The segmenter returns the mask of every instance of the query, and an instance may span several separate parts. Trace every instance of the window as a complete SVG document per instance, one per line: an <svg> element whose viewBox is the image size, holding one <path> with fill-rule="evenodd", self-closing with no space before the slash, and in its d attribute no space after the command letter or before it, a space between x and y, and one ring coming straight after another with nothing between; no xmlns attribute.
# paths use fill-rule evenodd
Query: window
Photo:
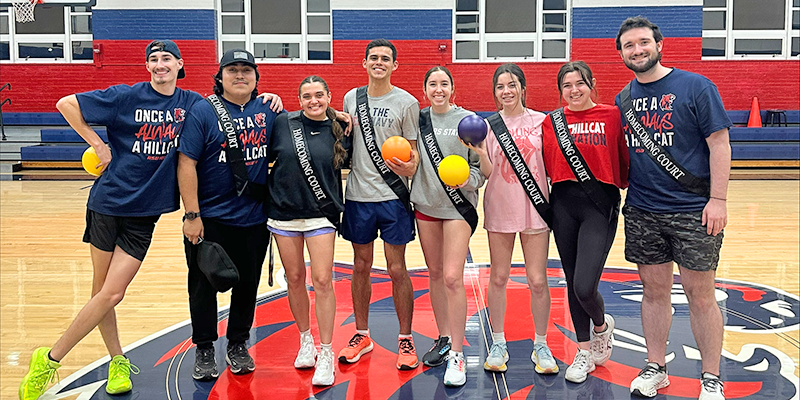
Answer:
<svg viewBox="0 0 800 400"><path fill-rule="evenodd" d="M92 40L91 7L85 6L65 6L61 4L37 4L35 10L35 21L23 24L15 21L15 14L12 7L0 6L0 61L21 62L92 62Z"/></svg>
<svg viewBox="0 0 800 400"><path fill-rule="evenodd" d="M243 48L251 52L259 62L328 62L332 61L331 50L332 37L330 0L218 0L221 49L221 54L232 48Z"/></svg>
<svg viewBox="0 0 800 400"><path fill-rule="evenodd" d="M546 60L561 61L566 60L568 52L569 18L567 0L455 0L456 8L454 19L454 57L456 61L499 61Z"/></svg>
<svg viewBox="0 0 800 400"><path fill-rule="evenodd" d="M702 57L707 58L745 59L784 58L797 57L800 33L800 0L703 0Z"/></svg>

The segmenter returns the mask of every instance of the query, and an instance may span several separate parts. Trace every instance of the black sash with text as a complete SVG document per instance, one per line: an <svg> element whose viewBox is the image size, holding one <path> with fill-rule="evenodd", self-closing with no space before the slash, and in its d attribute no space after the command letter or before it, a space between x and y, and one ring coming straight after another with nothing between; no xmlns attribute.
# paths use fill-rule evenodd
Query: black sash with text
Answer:
<svg viewBox="0 0 800 400"><path fill-rule="evenodd" d="M206 99L212 107L215 112L223 131L227 144L225 148L227 162L230 167L233 174L235 189L238 196L246 195L258 201L262 202L266 201L267 189L267 185L255 183L250 181L245 163L244 156L241 144L239 140L239 132L236 128L232 118L225 104L216 94L207 97Z"/></svg>
<svg viewBox="0 0 800 400"><path fill-rule="evenodd" d="M388 168L381 154L380 148L375 139L375 133L369 106L368 101L367 86L358 87L356 94L357 110L358 118L364 141L369 157L372 161L380 175L391 189L398 197L405 207L408 212L412 213L409 190L405 185L400 177Z"/></svg>
<svg viewBox="0 0 800 400"><path fill-rule="evenodd" d="M443 158L442 153L434 133L430 116L430 107L427 107L420 111L420 119L419 124L423 142L435 171L438 171L439 164ZM473 234L478 226L478 215L476 210L472 204L468 201L460 189L449 188L445 183L439 180L444 190L456 209L462 216L469 225Z"/></svg>
<svg viewBox="0 0 800 400"><path fill-rule="evenodd" d="M560 108L548 114L555 132L558 145L567 163L581 187L584 191L606 218L612 216L611 212L616 202L612 201L604 191L575 144L574 140L567 127L566 120L563 108Z"/></svg>
<svg viewBox="0 0 800 400"><path fill-rule="evenodd" d="M552 226L552 208L545 198L528 167L499 113L495 113L488 117L487 119L497 139L499 144L529 199L539 214L548 226Z"/></svg>
<svg viewBox="0 0 800 400"><path fill-rule="evenodd" d="M301 111L290 112L288 118L288 122L297 159L301 169L305 176L304 180L308 188L314 196L318 206L323 215L339 230L340 226L340 213L330 194L326 193L320 183L320 179L314 169L310 151L308 145L301 118Z"/></svg>
<svg viewBox="0 0 800 400"><path fill-rule="evenodd" d="M620 93L620 99L623 115L630 128L632 133L639 141L647 154L660 168L663 171L676 181L685 189L698 195L708 198L710 195L710 185L709 181L699 178L694 175L676 161L666 149L653 139L653 133L646 127L641 122L633 107L631 96L630 81Z"/></svg>

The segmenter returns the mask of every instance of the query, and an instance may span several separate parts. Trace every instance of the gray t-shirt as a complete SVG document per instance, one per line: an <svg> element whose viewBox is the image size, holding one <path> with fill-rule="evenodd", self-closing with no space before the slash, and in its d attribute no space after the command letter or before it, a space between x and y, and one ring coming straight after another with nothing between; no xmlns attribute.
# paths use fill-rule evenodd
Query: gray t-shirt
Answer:
<svg viewBox="0 0 800 400"><path fill-rule="evenodd" d="M452 107L446 114L430 113L434 133L443 157L455 154L464 158L470 163L470 175L466 185L460 189L467 199L473 206L477 206L478 200L478 188L484 184L485 178L480 170L480 156L461 144L457 132L458 123L465 117L474 113L459 107ZM433 165L424 142L421 136L417 143L421 161L412 181L411 200L416 210L426 215L441 219L459 219L463 218L447 195L439 178L437 169Z"/></svg>
<svg viewBox="0 0 800 400"><path fill-rule="evenodd" d="M343 111L350 114L353 119L353 148L352 167L347 179L345 199L363 202L380 202L398 198L383 179L368 154L361 129L358 121L356 99L356 89L352 89L344 97ZM394 86L389 93L379 97L368 96L368 101L372 116L377 146L381 147L387 138L397 135L402 136L409 140L417 140L419 129L419 103L414 97L404 90ZM401 176L401 180L408 186L408 179Z"/></svg>

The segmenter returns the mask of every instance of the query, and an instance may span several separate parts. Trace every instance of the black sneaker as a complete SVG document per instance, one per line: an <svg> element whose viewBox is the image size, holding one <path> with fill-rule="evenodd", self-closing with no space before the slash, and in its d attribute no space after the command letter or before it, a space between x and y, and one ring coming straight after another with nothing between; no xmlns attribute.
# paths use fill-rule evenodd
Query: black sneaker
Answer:
<svg viewBox="0 0 800 400"><path fill-rule="evenodd" d="M435 367L443 364L447 361L447 356L451 348L450 342L448 337L440 337L434 341L431 348L423 357L423 364L430 367Z"/></svg>
<svg viewBox="0 0 800 400"><path fill-rule="evenodd" d="M254 371L255 367L253 360L249 354L245 343L237 343L227 346L226 361L230 366L231 372L234 374L246 374Z"/></svg>
<svg viewBox="0 0 800 400"><path fill-rule="evenodd" d="M196 348L194 368L192 375L193 379L198 380L211 380L216 378L220 375L217 369L214 347L206 349Z"/></svg>

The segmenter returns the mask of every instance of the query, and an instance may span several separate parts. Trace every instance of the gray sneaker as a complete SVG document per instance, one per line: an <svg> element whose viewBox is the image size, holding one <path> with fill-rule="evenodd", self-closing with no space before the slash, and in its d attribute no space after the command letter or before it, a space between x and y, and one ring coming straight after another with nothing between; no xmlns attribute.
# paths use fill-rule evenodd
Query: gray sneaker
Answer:
<svg viewBox="0 0 800 400"><path fill-rule="evenodd" d="M506 363L509 359L509 355L507 351L507 346L505 342L500 343L493 343L484 364L484 369L489 371L504 372L508 369Z"/></svg>
<svg viewBox="0 0 800 400"><path fill-rule="evenodd" d="M236 343L228 346L226 354L226 361L230 366L231 372L234 374L246 374L254 371L255 367L253 360L249 354L245 343Z"/></svg>
<svg viewBox="0 0 800 400"><path fill-rule="evenodd" d="M206 349L197 348L195 354L195 361L192 375L193 379L202 381L216 379L219 375L217 368L215 356L215 351L213 347Z"/></svg>
<svg viewBox="0 0 800 400"><path fill-rule="evenodd" d="M533 349L531 356L531 360L535 363L535 371L540 374L558 374L559 368L548 346L543 343L535 343Z"/></svg>

